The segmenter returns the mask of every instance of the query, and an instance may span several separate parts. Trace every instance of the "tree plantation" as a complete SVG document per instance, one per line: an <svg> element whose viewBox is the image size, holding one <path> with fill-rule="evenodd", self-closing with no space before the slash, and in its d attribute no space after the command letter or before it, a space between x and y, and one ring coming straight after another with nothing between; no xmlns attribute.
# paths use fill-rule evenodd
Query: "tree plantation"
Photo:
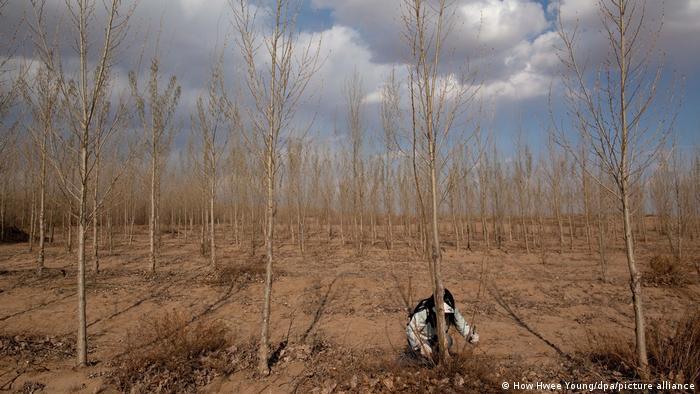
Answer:
<svg viewBox="0 0 700 394"><path fill-rule="evenodd" d="M700 63L687 37L700 11L692 0L664 4L639 0L555 1L392 0L375 4L296 0L252 1L0 0L0 377L0 391L31 392L500 392L509 388L618 387L641 383L690 393L700 385L700 153L696 108Z"/></svg>

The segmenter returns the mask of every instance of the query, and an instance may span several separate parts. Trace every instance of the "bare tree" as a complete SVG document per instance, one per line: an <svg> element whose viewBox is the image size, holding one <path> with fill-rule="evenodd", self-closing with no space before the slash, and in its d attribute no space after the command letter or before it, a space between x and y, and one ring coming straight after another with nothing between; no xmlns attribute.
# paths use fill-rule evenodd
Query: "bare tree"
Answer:
<svg viewBox="0 0 700 394"><path fill-rule="evenodd" d="M319 181L321 186L321 191L320 191L327 228L326 232L327 236L326 242L331 242L333 235L333 208L336 192L336 183L334 167L329 153L325 152L319 163L320 169ZM338 206L340 213L340 200Z"/></svg>
<svg viewBox="0 0 700 394"><path fill-rule="evenodd" d="M58 145L65 149L73 149L79 174L77 182L72 182L70 175L62 172L60 165L54 165L64 191L74 199L78 208L78 316L77 363L81 366L87 365L87 339L85 275L86 230L99 205L90 210L87 205L90 180L96 165L96 153L103 145L108 136L116 131L124 115L123 106L119 106L116 112L110 113L109 89L116 52L126 35L128 21L133 11L133 7L123 11L120 0L113 0L104 4L106 12L104 34L99 45L99 55L93 59L90 50L96 44L90 41L88 32L97 19L94 1L80 1L66 0L65 4L73 30L76 35L76 47L78 60L77 73L75 79L67 77L60 57L48 37L44 12L45 0L34 0L32 4L35 17L32 27L41 61L50 73L54 73L62 98L70 137L76 139L77 147L73 148L64 138L56 134ZM98 128L99 117L110 115L110 122L104 121L105 128ZM96 137L99 132L102 136L99 144Z"/></svg>
<svg viewBox="0 0 700 394"><path fill-rule="evenodd" d="M309 155L304 139L300 138L293 138L288 140L287 145L287 165L288 169L287 173L287 177L289 185L289 193L288 197L290 201L289 208L289 216L296 216L298 241L298 245L301 253L303 254L305 250L306 226L306 218L308 202L308 194L304 174L306 171L308 164L307 156Z"/></svg>
<svg viewBox="0 0 700 394"><path fill-rule="evenodd" d="M530 193L533 171L533 162L532 155L528 146L522 142L521 135L519 135L517 146L517 159L515 163L515 181L517 186L518 204L522 236L525 244L526 252L530 254L530 240L528 228L527 217L530 213Z"/></svg>
<svg viewBox="0 0 700 394"><path fill-rule="evenodd" d="M589 253L592 253L592 239L590 223L591 217L590 185L590 179L588 167L588 158L585 154L585 146L581 146L582 157L581 158L579 175L581 180L581 188L582 192L581 196L583 204L583 211L585 223L586 237Z"/></svg>
<svg viewBox="0 0 700 394"><path fill-rule="evenodd" d="M501 249L504 235L504 227L503 222L504 212L504 194L505 194L503 170L501 164L498 151L494 142L492 147L493 151L491 165L488 169L488 177L490 184L492 216L494 239L497 248Z"/></svg>
<svg viewBox="0 0 700 394"><path fill-rule="evenodd" d="M364 234L363 222L364 216L365 180L365 172L364 163L362 155L365 134L362 115L362 105L364 97L364 92L362 79L357 70L354 70L351 78L346 81L344 90L347 108L347 118L350 140L351 152L350 152L352 179L353 225L353 230L354 240L357 246L357 252L360 256L363 252Z"/></svg>
<svg viewBox="0 0 700 394"><path fill-rule="evenodd" d="M692 199L691 170L685 170L682 152L675 146L661 157L650 179L649 189L652 205L656 213L659 226L659 233L666 238L671 255L680 263L683 258L683 240L689 224L688 220L691 213Z"/></svg>
<svg viewBox="0 0 700 394"><path fill-rule="evenodd" d="M55 119L59 103L59 90L55 75L46 67L40 67L33 79L34 84L30 86L29 78L23 78L20 85L25 102L31 113L32 121L29 131L39 151L39 209L38 216L39 238L39 250L37 260L37 269L39 274L43 272L45 256L46 204L48 145L49 139L54 130Z"/></svg>
<svg viewBox="0 0 700 394"><path fill-rule="evenodd" d="M566 103L580 138L589 147L583 154L572 148L562 130L558 130L559 140L580 163L582 155L590 155L598 158L605 171L614 180L614 188L599 182L606 190L614 195L620 209L623 225L626 256L630 275L630 286L634 308L638 369L642 379L648 379L648 368L641 280L635 257L631 220L630 194L648 166L657 156L673 126L674 115L669 119L660 111L662 121L645 122L650 118L661 70L651 62L660 29L648 32L645 3L634 0L600 0L598 4L600 18L609 47L608 55L591 80L583 66L575 41L577 28L569 29L564 26L561 17L558 30L563 46L559 54L561 62L566 67L563 76Z"/></svg>
<svg viewBox="0 0 700 394"><path fill-rule="evenodd" d="M469 145L465 144L463 154L463 165L462 186L458 192L462 195L465 218L463 227L465 227L463 232L466 232L466 243L467 250L472 251L472 239L473 235L472 214L474 195L474 185L476 182L473 174L476 163L473 158L473 151Z"/></svg>
<svg viewBox="0 0 700 394"><path fill-rule="evenodd" d="M388 249L393 249L393 234L392 217L394 213L394 177L395 157L398 151L397 135L399 131L401 114L400 105L400 84L395 75L395 70L392 70L382 88L382 99L380 109L380 115L382 126L384 132L385 160L383 172L382 176L384 188L384 206L387 219L386 238L386 244Z"/></svg>
<svg viewBox="0 0 700 394"><path fill-rule="evenodd" d="M319 68L320 40L311 40L300 46L296 27L296 18L300 5L296 0L277 0L272 8L270 20L272 24L269 34L260 40L255 24L255 16L246 0L229 0L234 16L234 24L238 33L237 42L247 66L247 86L253 102L250 117L254 131L261 140L260 158L265 170L264 175L266 187L265 226L265 239L267 260L263 301L258 367L260 373L269 375L269 340L270 300L272 288L273 248L276 202L276 190L278 163L278 157L280 153L280 133L290 128L298 105L312 77ZM265 63L262 67L258 62L261 46L267 51L264 55Z"/></svg>
<svg viewBox="0 0 700 394"><path fill-rule="evenodd" d="M203 225L208 222L210 249L210 260L212 267L216 267L215 216L215 202L220 178L218 173L231 131L238 126L238 118L237 107L229 101L225 93L222 64L219 60L212 70L212 75L207 94L198 98L196 104L196 112L192 117L192 130L199 135L199 145L202 155L197 167L201 171L208 206L205 210Z"/></svg>
<svg viewBox="0 0 700 394"><path fill-rule="evenodd" d="M443 195L446 190L443 186L446 150L445 145L455 119L464 111L464 107L476 92L474 81L466 81L464 76L452 75L441 77L440 68L446 39L451 29L451 11L446 0L430 3L423 0L403 0L403 13L404 33L409 45L410 59L408 63L409 85L412 113L413 147L414 155L419 155L426 169L423 173L427 178L429 204L425 210L430 214L430 222L423 220L424 233L430 227L430 237L426 237L429 253L428 263L430 271L434 298L436 302L443 299L444 291L441 270L442 258L439 229L439 210ZM437 332L439 345L440 361L445 362L449 359L444 314L437 313ZM414 160L414 170L417 192L420 192L421 184Z"/></svg>
<svg viewBox="0 0 700 394"><path fill-rule="evenodd" d="M380 157L374 156L369 162L367 168L367 184L368 188L367 193L370 209L369 216L371 240L370 244L372 247L376 243L377 237L377 232L378 214L380 210L382 173L384 168L383 159Z"/></svg>
<svg viewBox="0 0 700 394"><path fill-rule="evenodd" d="M229 167L228 172L229 179L228 179L233 216L232 221L232 233L235 244L240 246L242 237L241 222L242 222L246 205L245 201L247 192L251 189L250 180L250 176L248 167L250 158L247 152L242 135L243 134L234 132L230 137L229 145L230 149L228 156Z"/></svg>
<svg viewBox="0 0 700 394"><path fill-rule="evenodd" d="M487 252L490 248L490 234L487 221L488 200L489 178L489 173L488 171L490 163L487 155L481 155L479 159L479 164L477 168L479 195L480 228L481 227L482 238L484 242Z"/></svg>
<svg viewBox="0 0 700 394"><path fill-rule="evenodd" d="M129 74L129 79L136 106L136 111L141 122L146 141L148 147L147 151L151 159L150 172L150 213L149 217L150 265L151 272L156 270L156 232L159 231L156 220L159 216L160 181L167 153L174 134L174 129L172 123L174 114L180 99L181 89L175 76L171 76L167 85L161 93L159 88L160 76L159 72L160 66L160 60L156 54L151 61L150 73L145 93L139 90L137 74L133 72Z"/></svg>
<svg viewBox="0 0 700 394"><path fill-rule="evenodd" d="M659 234L666 237L671 253L675 256L675 246L673 238L674 231L672 218L673 206L674 177L671 170L671 166L669 158L663 155L660 159L650 179L649 185L649 189L652 205L657 216L657 223L660 225Z"/></svg>
<svg viewBox="0 0 700 394"><path fill-rule="evenodd" d="M687 216L686 212L688 207L688 201L690 198L687 192L685 172L683 167L684 159L682 153L674 142L670 161L672 171L671 178L672 190L675 209L675 224L674 222L676 240L674 254L676 259L679 263L683 261L683 241L686 224Z"/></svg>
<svg viewBox="0 0 700 394"><path fill-rule="evenodd" d="M548 195L557 224L559 245L559 253L563 253L564 247L563 221L562 214L563 187L566 165L566 160L563 154L558 151L553 141L550 140L548 144L548 152L549 156L543 167L544 172L549 189Z"/></svg>

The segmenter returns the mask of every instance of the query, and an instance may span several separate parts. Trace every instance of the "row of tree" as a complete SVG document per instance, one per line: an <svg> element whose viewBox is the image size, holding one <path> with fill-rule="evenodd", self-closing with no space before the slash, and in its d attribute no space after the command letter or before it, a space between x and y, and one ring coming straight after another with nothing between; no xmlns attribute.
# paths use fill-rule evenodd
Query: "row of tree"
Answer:
<svg viewBox="0 0 700 394"><path fill-rule="evenodd" d="M510 155L499 151L490 132L483 131L476 108L480 86L478 76L465 71L444 75L445 46L456 17L447 1L403 0L401 10L407 55L405 72L392 72L383 84L379 112L381 130L369 135L362 75L350 75L344 87L346 147L321 146L313 135L302 132L295 115L301 103L308 98L309 83L322 64L319 38L301 42L295 25L298 8L292 0L276 0L263 24L246 0L230 1L238 57L245 66L243 90L232 93L227 84L223 55L212 65L211 75L190 116L188 145L173 147L181 90L176 76L163 77L157 52L152 57L148 74L129 73L129 94L121 95L114 88L117 50L124 42L133 8L113 0L99 13L93 1L65 1L78 62L68 65L61 57L61 47L50 38L44 0L33 0L28 24L35 60L3 76L0 113L2 117L0 214L3 238L14 225L27 233L30 250L36 244L38 272L44 268L46 242L53 242L57 227L69 252L76 243L78 274L78 363L86 364L85 277L88 243L91 238L93 270L99 272L100 247L111 250L115 242L132 242L136 225L149 224L149 269L157 270L162 233L170 232L187 241L198 239L212 266L217 267L217 242L226 239L239 245L248 244L253 254L262 245L266 258L266 276L261 313L260 372L268 373L270 300L275 244L290 238L303 254L309 242L339 242L351 244L361 256L369 245L381 244L390 249L402 241L415 248L429 265L434 297L443 298L441 272L442 250L447 239L458 249L522 247L526 252L573 249L577 237L600 256L602 277L606 277L606 250L616 239L624 240L634 304L640 374L645 377L646 359L640 278L634 255L634 242L647 242L650 231L664 235L673 254L682 260L684 242L700 236L700 155L696 151L690 165L681 152L665 143L674 121L648 120L647 111L653 104L660 72L649 72L651 51L641 51L644 23L642 4L627 0L604 0L598 5L611 50L593 83L576 56L576 28L560 24L563 92L571 126L565 127L555 115L549 145L535 153L521 138ZM442 313L437 315L442 362L448 358ZM476 119L469 132L455 130L467 119ZM98 41L89 34L99 23L105 33Z"/></svg>
<svg viewBox="0 0 700 394"><path fill-rule="evenodd" d="M142 99L134 78L135 108L147 131L140 151L127 164L128 175L117 179L110 194L96 210L92 230L94 269L98 272L100 248L110 254L116 242L132 244L135 226L149 226L149 269L155 270L161 236L168 233L185 241L200 242L202 251L216 264L216 240L247 247L253 254L260 245L265 209L261 171L242 137L228 128L219 136L207 134L216 127L190 129L190 144L183 150L171 149L174 127L149 126L148 121L170 125L179 90L174 76L162 93L158 95L157 60L153 60L148 88L150 96ZM605 189L613 184L597 162L578 162L553 142L537 155L528 144L519 139L511 156L500 152L490 137L457 147L444 176L445 187L438 212L441 233L457 249L521 248L527 252L571 251L582 239L587 252L604 254L607 243L622 240L622 226L614 200ZM320 244L336 241L353 246L360 255L367 245L393 248L397 242L424 249L424 230L420 219L420 197L414 185L412 158L398 147L397 128L386 113L395 96L387 93L381 107L384 122L382 151L369 152L361 141L339 152L313 142L313 136L288 138L280 152L278 214L279 240L290 241L303 253L308 242ZM75 219L73 199L62 191L61 176L47 160L47 134L32 128L7 146L0 190L0 237L9 238L12 226L27 234L28 250L38 249L37 268L43 267L44 241L54 243L56 234L68 251L73 251ZM633 235L645 244L661 236L669 252L682 261L684 240L691 242L700 238L700 151L687 159L682 150L669 149L632 193ZM102 159L100 170L112 175L123 165L118 155ZM144 115L149 103L168 102L165 118ZM90 183L91 197L100 197L108 185L96 176ZM363 116L361 105L350 111L347 118ZM204 102L197 106L197 117L206 120ZM27 105L35 108L30 94L26 95ZM390 75L385 88L395 83ZM356 137L365 138L361 129Z"/></svg>

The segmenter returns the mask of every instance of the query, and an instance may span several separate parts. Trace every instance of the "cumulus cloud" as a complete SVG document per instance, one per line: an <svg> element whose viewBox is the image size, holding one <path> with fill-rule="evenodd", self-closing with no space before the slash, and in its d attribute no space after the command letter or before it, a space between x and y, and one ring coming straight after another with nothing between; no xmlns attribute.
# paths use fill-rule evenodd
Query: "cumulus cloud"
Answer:
<svg viewBox="0 0 700 394"><path fill-rule="evenodd" d="M344 111L344 100L343 91L347 80L356 71L360 74L365 92L371 92L379 89L384 78L392 70L392 65L376 63L372 61L372 54L370 50L364 43L357 31L348 27L337 25L321 33L322 39L321 52L323 64L319 71L312 81L312 90L323 92L323 98L320 111L328 112L337 110ZM302 40L307 40L308 35L302 35Z"/></svg>
<svg viewBox="0 0 700 394"><path fill-rule="evenodd" d="M455 57L475 57L483 55L485 47L488 51L500 52L509 48L521 41L535 36L548 27L544 9L541 4L533 0L457 0L455 11L451 17L453 24L453 30L446 45L453 53ZM393 63L406 61L406 44L403 35L405 29L402 18L403 0L388 0L379 2L370 0L350 0L346 1L324 0L312 0L313 4L318 7L331 9L337 23L356 28L373 53L373 61L380 63Z"/></svg>
<svg viewBox="0 0 700 394"><path fill-rule="evenodd" d="M449 57L445 59L443 70L446 74L459 72L459 68L467 63L479 72L479 79L483 81L482 93L491 99L502 98L510 100L535 97L546 93L553 71L558 61L552 45L554 37L551 33L551 23L547 20L546 11L539 2L532 0L458 0L452 19L452 31L445 46ZM331 9L336 23L353 28L358 38L369 51L371 64L364 63L368 72L378 65L387 64L403 64L406 60L406 44L403 36L404 26L401 18L402 0L391 0L379 2L366 0L352 0L340 2L331 0L312 0L314 5ZM376 102L380 98L378 89L369 95L368 102Z"/></svg>
<svg viewBox="0 0 700 394"><path fill-rule="evenodd" d="M515 0L482 0L463 2L457 15L457 23L461 24L460 37L468 37L469 32L478 32L476 39L484 45L490 48L496 48L500 50L512 47L513 44L537 35L546 29L550 25L547 21L541 4L533 1Z"/></svg>

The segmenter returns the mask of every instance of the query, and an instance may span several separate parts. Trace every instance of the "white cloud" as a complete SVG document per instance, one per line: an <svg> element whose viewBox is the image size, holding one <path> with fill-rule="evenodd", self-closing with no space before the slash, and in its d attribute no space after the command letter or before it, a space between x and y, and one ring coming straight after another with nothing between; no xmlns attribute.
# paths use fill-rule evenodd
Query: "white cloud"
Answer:
<svg viewBox="0 0 700 394"><path fill-rule="evenodd" d="M481 72L479 76L489 88L483 90L511 97L521 88L526 87L523 97L532 97L547 92L541 87L549 84L546 74L551 73L558 61L552 45L555 37L546 32L551 26L547 19L542 5L534 0L457 0L453 23L453 30L445 46L450 55L444 59L444 72L455 72L457 67L469 62ZM375 76L378 70L381 76L388 72L388 68L377 69L379 64L395 65L405 62L406 44L402 36L401 0L374 1L364 0L335 1L329 0L313 0L313 4L318 7L329 8L337 22L345 26L352 26L354 47L363 46L361 60L363 75ZM367 97L368 102L379 101L379 84L370 82L375 88Z"/></svg>
<svg viewBox="0 0 700 394"><path fill-rule="evenodd" d="M461 5L457 23L462 22L462 37L468 37L469 32L479 32L478 40L488 47L507 48L529 37L540 33L548 27L548 23L541 5L537 2L518 0L482 0L480 1L470 1Z"/></svg>
<svg viewBox="0 0 700 394"><path fill-rule="evenodd" d="M364 104L365 103L376 104L381 102L384 96L381 90L375 90L366 95L363 99Z"/></svg>
<svg viewBox="0 0 700 394"><path fill-rule="evenodd" d="M545 30L549 26L541 4L533 0L458 0L452 21L454 30L445 46L454 52L454 57L475 58L483 55L483 48L493 51L504 51L521 41L531 38ZM355 28L361 35L371 50L375 61L391 63L405 61L406 45L403 35L404 28L402 20L403 0L387 0L381 1L361 0L336 1L332 0L312 0L315 6L329 9L338 23Z"/></svg>
<svg viewBox="0 0 700 394"><path fill-rule="evenodd" d="M378 90L384 78L392 70L392 65L379 64L372 61L372 53L362 39L357 31L348 27L336 25L322 33L321 56L323 60L322 66L312 81L310 89L322 92L322 100L321 104L322 110L333 111L337 108L339 113L343 113L345 100L343 94L343 89L347 79L351 77L352 73L357 70L361 77L365 92L372 92ZM312 37L308 34L303 34L301 37L302 45Z"/></svg>
<svg viewBox="0 0 700 394"><path fill-rule="evenodd" d="M525 100L546 95L552 80L550 76L529 71L521 71L509 76L504 80L497 80L482 86L481 94L486 98L492 100Z"/></svg>
<svg viewBox="0 0 700 394"><path fill-rule="evenodd" d="M482 94L490 99L524 100L547 95L550 85L555 81L560 64L555 47L558 41L557 33L551 31L542 34L532 41L522 41L497 60L501 61L504 70L496 75L487 75L482 88Z"/></svg>

